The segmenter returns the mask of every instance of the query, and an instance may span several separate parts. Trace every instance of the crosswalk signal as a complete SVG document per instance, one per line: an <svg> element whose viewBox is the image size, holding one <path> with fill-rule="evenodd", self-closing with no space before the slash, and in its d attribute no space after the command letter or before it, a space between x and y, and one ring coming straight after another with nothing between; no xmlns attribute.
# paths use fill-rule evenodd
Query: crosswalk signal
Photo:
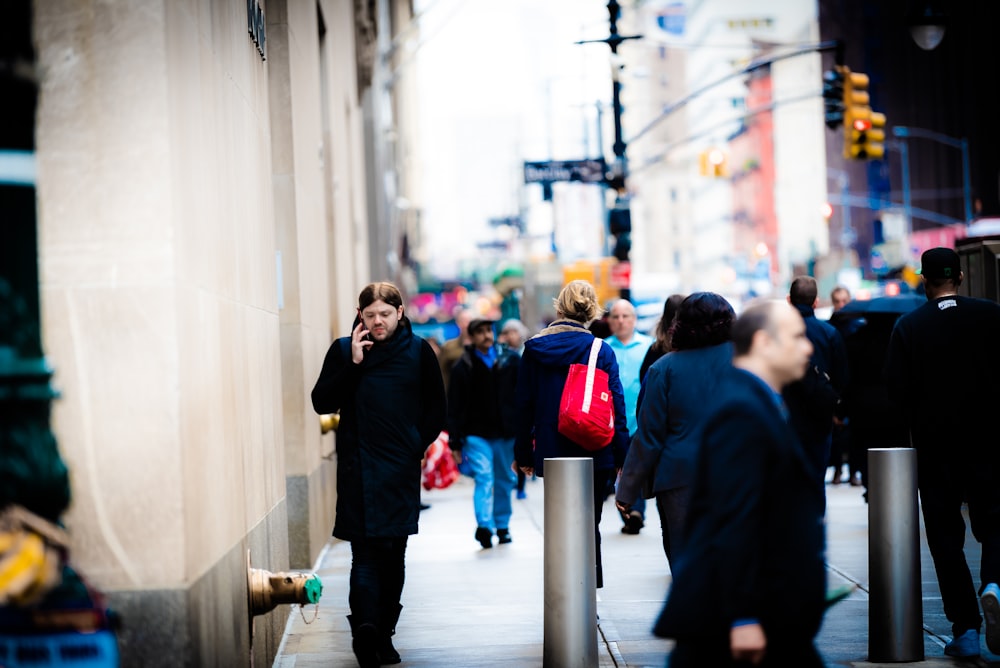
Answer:
<svg viewBox="0 0 1000 668"><path fill-rule="evenodd" d="M823 76L823 91L825 118L825 124L829 129L838 129L844 123L844 103L845 67L838 65L832 69L825 72Z"/></svg>

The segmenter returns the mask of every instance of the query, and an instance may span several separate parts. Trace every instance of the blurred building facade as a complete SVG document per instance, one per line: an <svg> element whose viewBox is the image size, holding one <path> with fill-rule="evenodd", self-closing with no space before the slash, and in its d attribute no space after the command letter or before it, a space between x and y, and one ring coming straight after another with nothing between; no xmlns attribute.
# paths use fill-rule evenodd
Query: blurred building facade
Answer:
<svg viewBox="0 0 1000 668"><path fill-rule="evenodd" d="M811 257L828 252L828 230L819 205L826 200L825 159L821 101L817 94L821 60L818 52L807 47L818 43L817 4L809 2L734 2L727 0L696 2L638 2L632 7L652 44L640 49L641 40L625 47L631 66L663 70L669 83L658 98L626 89L627 136L640 135L628 144L635 191L634 234L637 271L675 274L677 291L714 290L739 303L750 297L783 292L792 275L804 270ZM802 53L739 75L752 61L798 51ZM674 68L664 70L664 53Z"/></svg>
<svg viewBox="0 0 1000 668"><path fill-rule="evenodd" d="M335 514L335 434L322 434L308 396L331 340L350 331L358 291L371 280L405 281L402 247L406 232L407 161L413 136L395 120L407 116L412 88L394 67L394 39L413 17L407 0L140 1L127 3L39 2L31 3L38 92L35 145L41 340L61 397L52 403L52 430L70 470L73 502L64 520L74 540L71 562L103 593L124 620L119 637L124 665L270 665L277 650L290 607L249 618L246 566L271 570L309 569L329 538Z"/></svg>
<svg viewBox="0 0 1000 668"><path fill-rule="evenodd" d="M943 3L936 0L896 0L882 3L865 0L819 0L821 38L844 40L844 63L854 71L869 74L872 109L886 113L886 155L882 161L845 161L841 154L842 132L827 132L831 193L839 192L838 177L846 172L849 201L842 203L835 196L831 225L834 241L845 238L844 247L855 254L867 278L893 264L918 261L923 239L954 238L967 223L965 194L968 189L972 219L1000 216L1000 153L1000 125L995 120L1000 94L995 82L1000 71L1000 63L995 56L995 27L985 6L970 0ZM910 32L915 16L933 15L945 31L941 43L931 50L920 49ZM895 138L894 126L968 142L969 178L964 180L961 150L945 141L925 137ZM834 53L824 54L824 69L834 65ZM847 226L852 234L838 233Z"/></svg>

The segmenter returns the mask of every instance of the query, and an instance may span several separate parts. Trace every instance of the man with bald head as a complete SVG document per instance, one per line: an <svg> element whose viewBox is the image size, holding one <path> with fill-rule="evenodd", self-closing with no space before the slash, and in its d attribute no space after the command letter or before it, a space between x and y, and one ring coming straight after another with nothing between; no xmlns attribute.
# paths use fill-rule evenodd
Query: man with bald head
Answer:
<svg viewBox="0 0 1000 668"><path fill-rule="evenodd" d="M608 321L612 335L605 339L615 353L619 369L619 376L622 384L626 410L626 419L630 437L635 434L637 427L636 409L638 396L641 388L640 371L644 357L655 339L636 330L636 312L632 303L625 299L620 299L612 303ZM644 525L645 499L640 496L628 514L623 514L623 534L638 534Z"/></svg>
<svg viewBox="0 0 1000 668"><path fill-rule="evenodd" d="M672 568L672 581L667 602L654 628L655 635L677 640L668 664L672 668L742 666L820 668L824 665L814 645L825 607L826 578L824 560L823 490L815 484L809 460L786 416L781 389L804 376L812 350L804 320L792 305L779 301L765 301L749 306L734 323L731 332L734 354L732 367L722 373L700 444L685 538Z"/></svg>

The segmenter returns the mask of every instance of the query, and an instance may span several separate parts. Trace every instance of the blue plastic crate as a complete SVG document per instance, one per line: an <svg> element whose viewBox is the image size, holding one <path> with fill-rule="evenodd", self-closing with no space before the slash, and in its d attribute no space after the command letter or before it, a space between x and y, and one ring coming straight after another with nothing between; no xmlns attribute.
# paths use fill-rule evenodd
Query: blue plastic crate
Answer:
<svg viewBox="0 0 1000 668"><path fill-rule="evenodd" d="M119 657L116 637L112 631L104 630L91 633L61 633L13 636L0 634L0 665L4 668L119 668Z"/></svg>

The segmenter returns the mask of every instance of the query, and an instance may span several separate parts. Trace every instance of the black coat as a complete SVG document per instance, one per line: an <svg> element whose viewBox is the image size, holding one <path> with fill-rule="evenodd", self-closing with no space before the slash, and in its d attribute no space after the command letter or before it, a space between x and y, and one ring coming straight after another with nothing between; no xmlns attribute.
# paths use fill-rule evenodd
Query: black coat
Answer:
<svg viewBox="0 0 1000 668"><path fill-rule="evenodd" d="M421 463L425 450L444 429L446 410L444 388L436 356L428 343L413 334L408 320L403 319L393 337L384 343L372 345L359 366L351 361L351 337L338 338L328 350L319 378L312 392L313 408L320 414L341 412L337 434L337 509L333 536L349 541L366 537L398 537L417 533L420 498Z"/></svg>
<svg viewBox="0 0 1000 668"><path fill-rule="evenodd" d="M451 370L448 393L448 419L449 445L454 451L463 448L465 436L472 435L489 439L514 437L516 430L516 408L515 395L520 357L517 353L505 347L497 347L497 358L492 368L488 368L476 353L474 345L469 345Z"/></svg>
<svg viewBox="0 0 1000 668"><path fill-rule="evenodd" d="M815 483L803 451L789 425L785 421L773 392L756 376L734 367L716 389L717 408L707 423L699 452L683 548L677 557L668 599L654 630L657 635L682 640L726 638L735 620L754 619L761 623L769 640L811 641L821 626L826 586L824 560L823 491Z"/></svg>

